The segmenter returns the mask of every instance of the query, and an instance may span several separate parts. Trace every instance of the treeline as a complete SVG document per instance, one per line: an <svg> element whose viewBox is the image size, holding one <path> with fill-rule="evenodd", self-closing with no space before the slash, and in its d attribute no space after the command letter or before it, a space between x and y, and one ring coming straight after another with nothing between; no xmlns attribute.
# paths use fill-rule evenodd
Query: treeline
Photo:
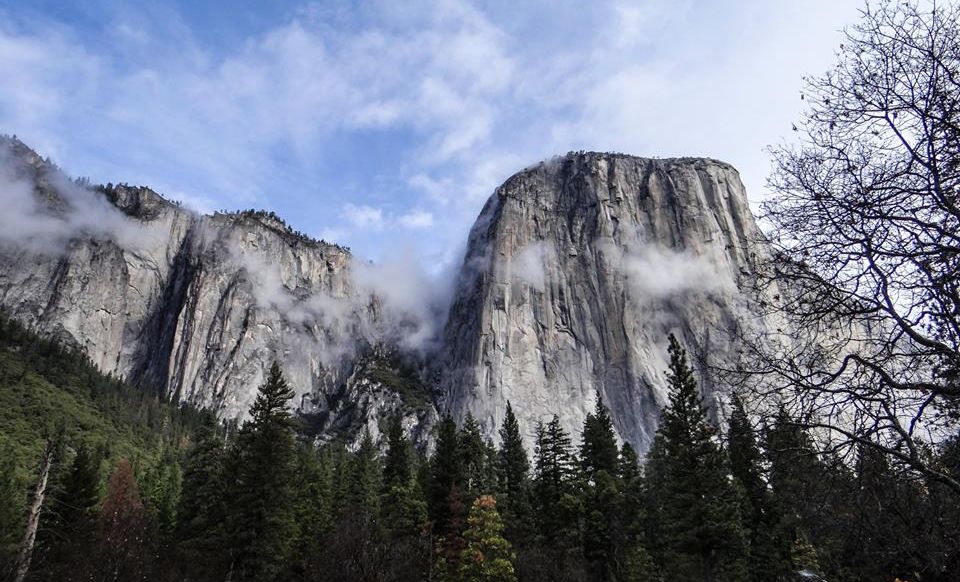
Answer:
<svg viewBox="0 0 960 582"><path fill-rule="evenodd" d="M670 400L644 464L628 443L618 447L610 417L601 401L585 422L578 448L556 418L538 427L532 460L525 449L517 420L509 406L496 446L483 438L478 422L468 416L460 427L448 416L438 424L434 452L427 458L412 447L398 418L390 421L380 447L367 434L355 452L338 443L318 448L298 438L297 422L287 407L293 394L276 363L259 392L247 422L231 435L209 416L182 461L175 455L138 480L128 461L117 462L102 492L97 453L81 446L53 473L28 580L340 581L344 580L531 581L774 581L823 578L833 581L956 580L960 574L960 509L951 491L907 478L881 456L864 449L852 465L816 448L813 439L783 411L761 427L754 427L736 398L727 433L720 435L708 421L683 350L671 337ZM938 453L938 463L960 476L960 449L954 441Z"/></svg>
<svg viewBox="0 0 960 582"><path fill-rule="evenodd" d="M187 406L173 406L154 392L141 389L100 372L83 352L42 336L0 313L0 580L12 578L38 491L43 496L39 507L35 549L46 547L65 534L59 524L70 521L75 507L88 507L82 504L63 503L62 488L79 488L81 472L71 473L73 466L89 468L87 493L91 506L99 507L105 485L103 476L123 457L135 473L145 499L152 506L169 508L176 495L177 466L205 415ZM47 474L46 487L39 487L42 475Z"/></svg>

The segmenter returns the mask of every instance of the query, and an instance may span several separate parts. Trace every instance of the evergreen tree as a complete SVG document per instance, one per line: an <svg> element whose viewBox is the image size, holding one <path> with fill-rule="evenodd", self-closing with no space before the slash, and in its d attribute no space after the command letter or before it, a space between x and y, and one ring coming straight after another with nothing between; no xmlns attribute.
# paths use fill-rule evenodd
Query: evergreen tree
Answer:
<svg viewBox="0 0 960 582"><path fill-rule="evenodd" d="M288 559L297 529L294 515L296 452L292 419L288 410L288 402L294 395L283 376L279 366L275 361L250 410L250 418L239 431L236 444L236 483L229 524L234 537L232 570L237 580L266 582L278 579Z"/></svg>
<svg viewBox="0 0 960 582"><path fill-rule="evenodd" d="M407 487L413 478L413 453L412 448L403 428L400 415L395 415L390 419L387 432L387 449L384 461L383 482L385 491L395 487Z"/></svg>
<svg viewBox="0 0 960 582"><path fill-rule="evenodd" d="M177 520L176 512L182 492L182 473L175 452L172 448L165 448L159 459L149 472L145 480L147 484L144 489L147 493L146 497L154 513L161 532L167 537L171 537Z"/></svg>
<svg viewBox="0 0 960 582"><path fill-rule="evenodd" d="M483 471L480 478L477 483L480 491L484 491L492 494L498 492L499 482L499 452L492 440L487 439L484 443L484 453L485 455Z"/></svg>
<svg viewBox="0 0 960 582"><path fill-rule="evenodd" d="M714 430L707 421L701 403L696 381L687 362L685 351L671 334L669 348L670 358L669 379L670 397L668 406L663 410L648 467L656 501L660 557L668 580L675 581L739 581L748 579L746 564L747 546L743 529L738 491L728 478L729 470L728 462L714 439Z"/></svg>
<svg viewBox="0 0 960 582"><path fill-rule="evenodd" d="M534 487L534 497L539 524L539 532L547 546L552 550L562 554L575 553L579 547L579 520L580 508L576 462L572 449L570 437L562 427L558 416L554 415L548 425L538 424Z"/></svg>
<svg viewBox="0 0 960 582"><path fill-rule="evenodd" d="M16 557L18 546L24 531L24 511L26 504L26 497L24 493L24 486L17 472L17 465L12 446L6 438L0 435L0 579L8 579L12 574Z"/></svg>
<svg viewBox="0 0 960 582"><path fill-rule="evenodd" d="M100 457L85 444L81 444L77 449L72 461L54 488L48 504L50 510L43 537L41 566L43 577L52 580L78 580L88 572L78 570L77 565L89 559L91 532L95 530L97 515L96 509L100 499Z"/></svg>
<svg viewBox="0 0 960 582"><path fill-rule="evenodd" d="M347 450L343 443L338 441L325 447L325 451L328 456L333 475L333 492L331 500L331 508L335 516L340 516L347 511L348 502L352 495L350 486L353 482L353 472L355 468L354 458Z"/></svg>
<svg viewBox="0 0 960 582"><path fill-rule="evenodd" d="M422 534L427 521L426 505L418 482L413 478L412 447L402 427L398 416L391 420L388 432L388 445L385 462L381 508L383 521L394 542L403 538L418 537Z"/></svg>
<svg viewBox="0 0 960 582"><path fill-rule="evenodd" d="M583 540L584 554L597 578L601 580L611 580L614 576L621 526L621 485L619 479L619 460L615 434L609 414L601 399L598 397L595 413L587 415L584 424L580 460L584 481L583 505L584 509Z"/></svg>
<svg viewBox="0 0 960 582"><path fill-rule="evenodd" d="M187 579L219 580L225 577L227 568L228 542L225 520L227 515L226 500L225 458L226 454L223 440L218 432L216 422L212 414L207 414L196 436L196 442L188 454L183 479L183 493L179 500L175 537Z"/></svg>
<svg viewBox="0 0 960 582"><path fill-rule="evenodd" d="M462 517L451 514L451 506L455 505L453 497L459 498L463 481L462 462L456 423L451 416L447 415L442 418L438 428L436 447L430 462L430 475L428 505L430 517L434 524L434 531L442 535L449 532L451 521Z"/></svg>
<svg viewBox="0 0 960 582"><path fill-rule="evenodd" d="M749 565L752 578L758 582L776 582L789 576L791 565L788 552L789 544L780 539L777 529L778 518L772 504L766 483L761 472L762 455L752 426L739 396L735 394L732 399L727 438L731 473L742 490L745 501L743 514L744 524L749 533L750 553Z"/></svg>
<svg viewBox="0 0 960 582"><path fill-rule="evenodd" d="M530 464L520 431L519 423L508 400L503 426L499 431L500 441L497 470L499 499L508 538L515 541L516 545L521 546L530 542L534 533L534 519L531 495Z"/></svg>
<svg viewBox="0 0 960 582"><path fill-rule="evenodd" d="M827 520L818 508L823 499L819 494L827 488L830 479L811 439L804 429L793 419L785 408L781 407L765 435L765 451L769 467L769 481L772 493L771 502L776 521L769 526L778 541L777 554L780 559L791 562L790 570L812 569L818 572L819 560L816 546L811 542L810 528Z"/></svg>
<svg viewBox="0 0 960 582"><path fill-rule="evenodd" d="M654 582L662 580L654 561L645 544L636 541L625 548L625 552L619 567L619 572L616 578L619 582Z"/></svg>
<svg viewBox="0 0 960 582"><path fill-rule="evenodd" d="M624 443L620 453L621 494L618 512L620 526L616 540L616 579L623 582L642 581L654 581L659 579L656 567L650 552L647 531L645 484L639 463L638 455L629 443Z"/></svg>
<svg viewBox="0 0 960 582"><path fill-rule="evenodd" d="M461 465L464 492L469 500L481 494L492 492L484 489L489 481L489 474L487 462L487 451L479 424L469 411L458 434L458 446L461 456Z"/></svg>
<svg viewBox="0 0 960 582"><path fill-rule="evenodd" d="M495 499L488 495L482 495L472 505L468 519L468 526L463 535L467 543L462 555L458 581L463 582L513 582L517 580L513 563L515 557L510 544L503 536L504 526L497 511Z"/></svg>
<svg viewBox="0 0 960 582"><path fill-rule="evenodd" d="M618 475L618 450L615 432L609 412L602 400L598 395L594 413L587 415L584 423L580 456L583 473L587 479L593 479L598 472L603 471L612 476Z"/></svg>
<svg viewBox="0 0 960 582"><path fill-rule="evenodd" d="M446 415L442 418L438 428L436 448L430 462L430 469L428 505L430 517L433 524L433 532L436 537L434 561L439 579L452 579L457 574L460 556L465 543L462 537L465 518L464 494L463 487L465 479L463 466L464 456L460 448L461 441L456 424L451 416Z"/></svg>
<svg viewBox="0 0 960 582"><path fill-rule="evenodd" d="M295 517L298 527L296 547L291 563L291 578L306 581L321 562L325 547L326 537L334 527L335 521L332 496L333 484L333 473L329 455L318 452L312 444L302 443L297 449L297 480L295 510Z"/></svg>
<svg viewBox="0 0 960 582"><path fill-rule="evenodd" d="M349 489L348 502L351 510L365 520L375 519L379 510L379 497L381 490L381 473L378 449L369 432L365 431L359 447L353 457L354 461L351 474L352 482Z"/></svg>

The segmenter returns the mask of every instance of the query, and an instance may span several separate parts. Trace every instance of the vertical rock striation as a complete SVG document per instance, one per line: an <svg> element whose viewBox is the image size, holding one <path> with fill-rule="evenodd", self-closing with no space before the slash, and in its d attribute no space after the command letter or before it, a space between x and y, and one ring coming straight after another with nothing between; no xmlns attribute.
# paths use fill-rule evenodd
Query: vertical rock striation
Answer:
<svg viewBox="0 0 960 582"><path fill-rule="evenodd" d="M393 340L378 314L377 299L355 289L349 250L298 234L270 213L250 212L197 215L145 188L119 186L90 190L74 184L18 141L6 140L3 161L5 198L18 188L30 190L38 208L17 210L36 224L27 240L0 238L0 308L37 329L83 349L101 369L178 400L213 409L230 418L244 415L273 359L283 362L285 374L298 392L298 409L315 422L318 437L339 436L338 428L353 429L346 437L355 439L364 427L376 433L380 417L401 410L409 424L430 424L433 405L418 398L408 406L395 387L362 376L372 362L382 362L388 350L376 346ZM89 220L71 219L87 212Z"/></svg>
<svg viewBox="0 0 960 582"><path fill-rule="evenodd" d="M738 352L732 334L766 324L757 303L746 292L767 249L752 216L737 172L727 164L707 159L645 159L616 154L576 153L528 168L509 179L489 199L470 234L466 254L436 354L428 354L426 370L409 348L431 334L423 306L397 308L360 283L349 250L295 233L273 214L253 211L200 216L144 188L121 186L90 189L76 185L20 142L0 139L0 190L17 217L0 216L0 309L44 332L81 347L101 369L158 392L235 417L245 414L271 360L279 359L298 394L297 406L317 438L358 438L365 429L376 435L382 417L400 411L411 434L427 442L437 406L460 417L472 412L493 439L510 400L531 442L536 422L558 413L566 429L576 434L599 397L607 403L620 436L643 450L650 443L664 401L667 334L678 334L696 358L709 354L732 362ZM706 401L720 412L722 403L709 373L700 375Z"/></svg>
<svg viewBox="0 0 960 582"><path fill-rule="evenodd" d="M530 441L537 421L559 414L565 428L576 435L599 397L608 405L620 437L645 451L656 428L659 407L664 405L667 334L676 333L695 356L735 354L731 333L748 326L764 324L758 308L742 290L752 281L759 256L766 251L737 172L730 165L710 159L646 159L616 154L580 153L542 163L514 175L490 197L471 232L456 294L445 329L440 377L442 407L460 416L470 412L494 435L510 400ZM706 401L717 410L711 376L700 374Z"/></svg>

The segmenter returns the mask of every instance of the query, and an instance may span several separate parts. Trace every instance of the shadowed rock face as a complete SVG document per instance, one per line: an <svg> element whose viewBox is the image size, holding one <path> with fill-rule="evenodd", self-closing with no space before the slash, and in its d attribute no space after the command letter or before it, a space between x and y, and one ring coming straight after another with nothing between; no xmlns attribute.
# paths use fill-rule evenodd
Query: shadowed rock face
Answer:
<svg viewBox="0 0 960 582"><path fill-rule="evenodd" d="M666 402L667 335L674 332L686 345L696 360L708 352L721 357L736 351L727 336L739 326L755 325L759 311L740 291L752 280L758 253L766 252L737 172L727 164L707 159L645 159L622 155L587 153L570 155L523 170L503 184L488 201L471 232L456 295L446 324L441 371L442 407L461 417L470 411L492 435L502 421L507 401L511 402L530 441L537 422L558 413L566 429L577 435L599 396L609 406L618 433L641 450L647 449L656 427L659 408ZM707 402L717 410L710 377L700 375Z"/></svg>

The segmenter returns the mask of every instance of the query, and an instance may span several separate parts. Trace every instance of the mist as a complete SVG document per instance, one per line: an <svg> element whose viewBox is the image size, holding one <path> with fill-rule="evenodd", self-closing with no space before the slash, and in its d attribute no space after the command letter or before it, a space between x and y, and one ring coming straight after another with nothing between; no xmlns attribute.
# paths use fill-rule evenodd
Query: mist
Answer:
<svg viewBox="0 0 960 582"><path fill-rule="evenodd" d="M112 205L103 194L77 184L56 169L42 168L40 185L24 174L33 169L14 159L5 150L0 156L0 203L5 210L0 215L0 245L17 247L36 254L57 255L64 253L70 240L80 237L111 241L128 250L143 250L160 241L160 235L155 228L129 217Z"/></svg>
<svg viewBox="0 0 960 582"><path fill-rule="evenodd" d="M278 313L285 322L294 324L284 335L297 335L296 341L318 355L325 365L333 365L343 357L354 353L365 343L370 345L383 344L394 346L406 353L422 356L436 349L451 300L455 270L451 267L430 272L412 250L401 250L375 263L353 256L349 269L348 293L336 296L325 291L310 291L306 286L291 278L297 275L282 273L276 262L270 261L255 249L240 249L230 248L230 258L236 269L243 271L250 284L252 296L259 308Z"/></svg>

